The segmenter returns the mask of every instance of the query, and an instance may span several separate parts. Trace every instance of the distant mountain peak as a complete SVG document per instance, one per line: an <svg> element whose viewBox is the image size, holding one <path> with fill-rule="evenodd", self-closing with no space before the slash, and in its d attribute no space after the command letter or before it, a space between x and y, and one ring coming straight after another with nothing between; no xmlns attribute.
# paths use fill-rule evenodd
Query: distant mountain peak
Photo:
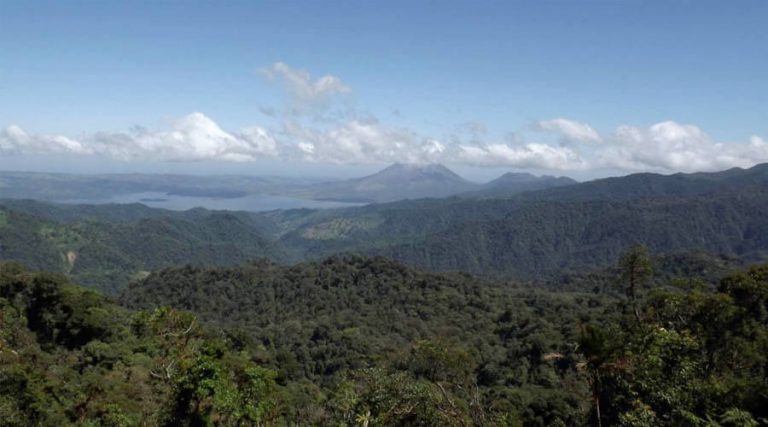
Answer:
<svg viewBox="0 0 768 427"><path fill-rule="evenodd" d="M520 172L508 172L490 182L495 182L499 183L504 182L523 182L534 181L540 178L530 173Z"/></svg>
<svg viewBox="0 0 768 427"><path fill-rule="evenodd" d="M325 184L317 188L314 197L322 199L356 201L369 201L384 202L405 199L411 199L429 197L445 197L473 190L478 188L478 184L468 181L441 164L395 163L374 174L352 180Z"/></svg>
<svg viewBox="0 0 768 427"><path fill-rule="evenodd" d="M401 163L397 162L389 166L377 173L361 179L364 179L384 174L394 174L392 173L402 174L409 176L421 175L427 177L427 176L436 178L441 176L447 178L455 180L466 181L466 180L442 164L436 163Z"/></svg>
<svg viewBox="0 0 768 427"><path fill-rule="evenodd" d="M551 182L556 181L562 184L572 183L576 183L576 181L570 178L562 176L558 177L550 175L545 175L537 176L529 173L521 172L508 172L495 179L487 184L491 186L536 182Z"/></svg>
<svg viewBox="0 0 768 427"><path fill-rule="evenodd" d="M508 172L485 184L478 190L465 194L466 197L508 197L518 193L542 190L550 188L575 184L578 182L568 177L562 176L558 177L547 175L538 176L524 172Z"/></svg>

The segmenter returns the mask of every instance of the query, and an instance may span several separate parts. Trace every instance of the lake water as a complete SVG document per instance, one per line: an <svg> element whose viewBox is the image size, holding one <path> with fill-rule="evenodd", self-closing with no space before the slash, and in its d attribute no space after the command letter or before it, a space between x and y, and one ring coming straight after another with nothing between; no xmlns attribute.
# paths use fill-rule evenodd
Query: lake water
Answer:
<svg viewBox="0 0 768 427"><path fill-rule="evenodd" d="M195 197L174 195L158 192L142 192L118 195L105 199L79 199L67 200L66 203L79 204L98 204L117 203L121 204L140 203L150 207L174 210L186 210L198 207L214 210L235 210L256 212L280 209L288 209L311 208L316 209L360 206L364 204L314 200L261 194L256 194L233 198Z"/></svg>

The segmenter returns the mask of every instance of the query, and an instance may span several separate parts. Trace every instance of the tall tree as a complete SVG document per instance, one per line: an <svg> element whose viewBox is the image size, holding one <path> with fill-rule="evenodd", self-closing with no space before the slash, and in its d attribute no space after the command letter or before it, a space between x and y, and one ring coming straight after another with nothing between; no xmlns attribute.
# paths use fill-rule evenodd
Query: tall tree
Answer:
<svg viewBox="0 0 768 427"><path fill-rule="evenodd" d="M640 288L647 284L653 272L649 253L647 248L643 245L634 245L624 252L620 258L618 265L621 273L621 279L633 310L634 315L638 323L641 321L637 301Z"/></svg>

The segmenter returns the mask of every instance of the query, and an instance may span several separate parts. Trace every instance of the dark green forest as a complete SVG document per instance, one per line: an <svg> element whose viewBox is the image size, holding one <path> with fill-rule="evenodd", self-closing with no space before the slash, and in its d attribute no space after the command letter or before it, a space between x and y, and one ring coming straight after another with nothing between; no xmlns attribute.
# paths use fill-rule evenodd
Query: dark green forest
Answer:
<svg viewBox="0 0 768 427"><path fill-rule="evenodd" d="M261 261L228 268L177 267L156 272L130 286L117 301L70 283L63 275L31 272L14 263L0 266L0 418L4 425L372 425L500 425L521 426L582 425L674 426L759 425L768 418L768 266L757 266L728 275L715 284L696 277L680 278L653 287L653 265L644 247L629 248L617 263L615 286L600 292L554 291L484 281L465 274L426 274L381 258L341 257L289 267Z"/></svg>

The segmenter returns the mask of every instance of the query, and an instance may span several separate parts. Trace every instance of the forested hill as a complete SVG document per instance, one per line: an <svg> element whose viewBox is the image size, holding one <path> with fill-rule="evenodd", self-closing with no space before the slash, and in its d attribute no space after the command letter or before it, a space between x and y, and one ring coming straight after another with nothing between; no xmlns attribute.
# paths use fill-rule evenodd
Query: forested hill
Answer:
<svg viewBox="0 0 768 427"><path fill-rule="evenodd" d="M128 288L122 303L150 310L137 312L118 307L97 293L74 286L61 275L29 272L14 264L0 264L0 420L6 426L49 425L224 425L358 425L365 422L372 426L570 426L607 425L671 426L693 425L758 426L768 415L766 373L768 346L768 266L729 275L714 286L685 280L649 290L650 263L642 248L632 248L617 262L619 276L611 295L498 286L461 274L424 274L383 259L338 258L286 268L266 262L226 268L183 267L163 270ZM210 323L200 323L193 315L159 305L191 308Z"/></svg>
<svg viewBox="0 0 768 427"><path fill-rule="evenodd" d="M421 240L378 248L370 251L419 267L434 270L457 270L483 274L528 279L565 272L581 271L596 266L606 266L628 245L642 243L656 252L701 251L743 257L749 260L762 260L768 256L768 189L754 188L739 192L720 193L684 198L657 198L628 201L607 201L560 203L531 203L514 210L503 219L465 223L426 236Z"/></svg>
<svg viewBox="0 0 768 427"><path fill-rule="evenodd" d="M420 272L381 258L335 257L318 263L304 263L289 267L263 262L228 268L208 268L182 267L162 270L128 287L119 300L128 307L145 309L161 305L192 311L208 322L229 330L237 330L261 361L278 372L278 382L310 382L326 388L330 379L349 371L373 366L396 367L408 361L413 347L424 346L456 358L463 364L456 375L477 377L477 384L499 410L521 412L530 405L547 404L537 416L551 420L559 418L571 424L578 422L580 403L569 393L578 393L579 385L565 386L568 381L578 381L576 345L579 319L605 318L606 297L582 293L561 294L495 285L464 274L433 274ZM450 375L455 366L445 366L441 375ZM546 354L558 354L558 360L548 359Z"/></svg>
<svg viewBox="0 0 768 427"><path fill-rule="evenodd" d="M221 337L221 333L205 327L190 314L164 308L143 312L125 310L96 292L73 285L62 275L29 271L16 264L1 263L0 268L0 425L7 427L45 426L161 426L204 425L205 417L214 417L220 425L259 425L278 416L275 373L256 365L247 353Z"/></svg>
<svg viewBox="0 0 768 427"><path fill-rule="evenodd" d="M321 262L285 267L263 262L231 268L206 269L185 267L163 270L128 288L120 299L131 308L150 308L160 303L192 311L229 332L231 339L252 350L256 360L278 371L277 384L285 384L304 407L299 416L305 422L323 425L329 422L328 405L338 405L340 383L359 400L342 402L369 412L381 425L408 425L413 416L423 425L598 425L596 405L603 425L680 426L719 421L721 425L745 425L766 416L765 352L768 348L766 315L768 269L760 266L710 285L693 280L671 281L652 291L648 287L652 267L641 247L624 253L610 294L558 292L495 285L464 274L426 274L380 258L334 258ZM635 290L623 297L628 285L626 271L634 271Z"/></svg>
<svg viewBox="0 0 768 427"><path fill-rule="evenodd" d="M484 275L531 279L540 276L607 266L627 245L644 243L655 252L703 251L758 260L765 258L768 244L768 175L764 167L749 170L710 175L655 176L640 175L573 185L565 189L551 189L506 199L469 200L453 199L413 201L334 211L310 212L299 216L292 212L271 214L271 218L290 231L282 235L280 243L310 258L346 251L387 256L423 269L443 271L460 270ZM643 184L638 188L632 185L638 181Z"/></svg>
<svg viewBox="0 0 768 427"><path fill-rule="evenodd" d="M507 198L475 199L457 198L413 200L343 209L278 211L259 213L196 210L173 212L136 205L70 206L19 200L0 202L0 259L19 261L28 265L69 274L83 284L114 292L155 269L182 263L232 265L263 256L277 262L316 260L342 253L384 256L429 271L466 271L488 277L527 280L550 279L609 266L622 250L635 243L646 244L655 254L701 252L756 261L768 259L768 165L760 165L747 170L731 170L718 173L663 175L643 174L600 180L522 194Z"/></svg>
<svg viewBox="0 0 768 427"><path fill-rule="evenodd" d="M262 220L249 214L224 212L196 211L177 213L151 209L139 205L129 206L62 206L25 201L22 206L15 202L10 204L13 208L0 207L0 259L18 261L33 268L66 273L82 284L109 292L113 292L152 270L178 264L231 265L266 255L280 261L288 256L271 240ZM40 216L31 215L17 210L19 206ZM75 221L72 216L82 212L83 219Z"/></svg>
<svg viewBox="0 0 768 427"><path fill-rule="evenodd" d="M619 177L612 177L585 182L565 188L552 188L536 192L527 193L519 196L521 198L539 200L572 201L603 200L625 200L650 197L681 197L724 192L768 185L768 163L757 165L747 169L737 168L716 172L680 173L665 175L653 173L640 173Z"/></svg>

